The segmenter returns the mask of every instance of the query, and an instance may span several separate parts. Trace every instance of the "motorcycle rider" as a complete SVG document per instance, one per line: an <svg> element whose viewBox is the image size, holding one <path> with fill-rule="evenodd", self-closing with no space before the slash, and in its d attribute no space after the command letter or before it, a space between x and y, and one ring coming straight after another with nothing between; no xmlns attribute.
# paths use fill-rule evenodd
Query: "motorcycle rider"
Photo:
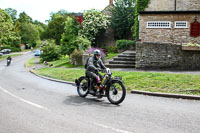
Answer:
<svg viewBox="0 0 200 133"><path fill-rule="evenodd" d="M94 91L94 87L91 85L96 81L98 83L100 83L102 78L103 77L99 74L99 70L101 70L106 69L106 68L102 60L101 59L101 54L100 50L96 49L97 50L94 50L93 54L95 55L93 56L88 59L86 72L86 76L90 77L92 79L90 83L90 87L89 89L90 93L94 94L95 93Z"/></svg>
<svg viewBox="0 0 200 133"><path fill-rule="evenodd" d="M10 64L12 59L11 56L8 56L7 59L7 64L9 60L10 61L9 64Z"/></svg>

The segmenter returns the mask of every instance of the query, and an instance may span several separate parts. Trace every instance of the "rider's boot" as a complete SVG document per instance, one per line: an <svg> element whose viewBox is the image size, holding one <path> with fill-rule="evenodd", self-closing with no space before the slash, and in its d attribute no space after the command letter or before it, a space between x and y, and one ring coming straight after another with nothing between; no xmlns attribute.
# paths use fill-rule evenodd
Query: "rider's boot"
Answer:
<svg viewBox="0 0 200 133"><path fill-rule="evenodd" d="M95 94L93 84L93 80L91 80L89 90L90 94L94 94L93 95Z"/></svg>
<svg viewBox="0 0 200 133"><path fill-rule="evenodd" d="M90 87L89 93L90 92L91 94L95 94L93 87Z"/></svg>

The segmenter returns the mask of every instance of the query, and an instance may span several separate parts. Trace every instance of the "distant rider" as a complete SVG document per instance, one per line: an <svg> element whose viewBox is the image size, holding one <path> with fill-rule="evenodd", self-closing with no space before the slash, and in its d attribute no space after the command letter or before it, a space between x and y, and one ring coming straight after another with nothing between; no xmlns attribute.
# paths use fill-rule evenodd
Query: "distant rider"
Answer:
<svg viewBox="0 0 200 133"><path fill-rule="evenodd" d="M9 59L11 63L12 58L10 57L12 56L8 56L7 58L7 62Z"/></svg>
<svg viewBox="0 0 200 133"><path fill-rule="evenodd" d="M11 56L8 56L7 59L7 65L10 65L12 59Z"/></svg>
<svg viewBox="0 0 200 133"><path fill-rule="evenodd" d="M92 79L90 85L90 93L94 94L94 92L95 94L94 89L92 85L95 81L98 83L102 82L101 81L102 76L99 74L99 70L101 70L106 69L106 68L102 60L101 59L101 54L100 50L96 49L96 51L95 49L93 53L94 55L94 56L89 58L86 71L86 75Z"/></svg>

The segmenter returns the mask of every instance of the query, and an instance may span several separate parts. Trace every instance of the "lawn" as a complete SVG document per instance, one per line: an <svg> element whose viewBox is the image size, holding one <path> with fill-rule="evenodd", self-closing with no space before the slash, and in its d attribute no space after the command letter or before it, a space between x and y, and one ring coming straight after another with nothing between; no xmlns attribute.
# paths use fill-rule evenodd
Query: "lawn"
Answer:
<svg viewBox="0 0 200 133"><path fill-rule="evenodd" d="M117 71L113 71L113 75L116 76L121 76L125 85L127 90L130 91L133 89L138 90L148 91L155 92L176 93L186 94L199 95L200 95L200 75L179 74L160 73L142 72L129 72ZM58 68L42 68L44 69L34 70L37 74L53 78L58 79L69 81L73 81L77 78L83 75L84 75L85 71L84 69L78 69L70 68L72 69Z"/></svg>
<svg viewBox="0 0 200 133"><path fill-rule="evenodd" d="M105 56L105 60L107 60L114 57L118 55L120 53L108 53L106 57Z"/></svg>
<svg viewBox="0 0 200 133"><path fill-rule="evenodd" d="M31 67L35 66L34 60L37 58L34 57L30 59L26 62L26 67Z"/></svg>
<svg viewBox="0 0 200 133"><path fill-rule="evenodd" d="M82 67L83 69L83 66L77 66L70 64L69 56L64 56L66 57L62 57L61 59L54 61L49 62L49 64L53 64L54 67L68 67L66 68L75 67Z"/></svg>
<svg viewBox="0 0 200 133"><path fill-rule="evenodd" d="M0 56L0 60L4 60L8 58L7 57L10 55L2 55L4 56ZM23 54L14 54L9 56L14 57L22 55Z"/></svg>
<svg viewBox="0 0 200 133"><path fill-rule="evenodd" d="M163 73L142 72L131 72L117 71L113 71L113 75L116 76L121 76L125 85L127 90L130 91L133 89L136 90L140 90L154 92L175 93L181 94L200 95L200 75L181 74ZM63 80L70 81L74 82L75 80L76 79L85 74L85 69L78 68L73 66L69 62L69 57L65 57L59 60L51 62L49 63L53 63L55 68L50 68L50 67L34 70L37 74L57 79ZM31 58L32 62L35 60ZM32 64L30 60L29 64ZM68 68L70 67L74 67L75 68Z"/></svg>

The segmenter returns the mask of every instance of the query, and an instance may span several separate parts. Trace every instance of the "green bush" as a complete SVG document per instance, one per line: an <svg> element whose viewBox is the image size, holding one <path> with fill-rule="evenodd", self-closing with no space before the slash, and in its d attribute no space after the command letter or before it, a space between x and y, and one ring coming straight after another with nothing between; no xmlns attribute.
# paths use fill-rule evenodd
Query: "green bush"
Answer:
<svg viewBox="0 0 200 133"><path fill-rule="evenodd" d="M42 53L40 57L41 57L41 61L43 62L44 61L53 61L59 59L60 55L59 53L59 49L57 45L56 45L54 41L50 40L48 40L48 42L44 45L46 46L43 46L41 50L42 50Z"/></svg>
<svg viewBox="0 0 200 133"><path fill-rule="evenodd" d="M107 48L106 46L106 51L109 53L113 53L117 52L117 50L116 46L108 46Z"/></svg>
<svg viewBox="0 0 200 133"><path fill-rule="evenodd" d="M84 51L89 48L91 47L91 42L87 39L84 38L80 36L77 36L75 42L74 40L74 45L78 47L78 50L83 50Z"/></svg>
<svg viewBox="0 0 200 133"><path fill-rule="evenodd" d="M124 50L128 49L132 47L135 48L136 44L136 41L130 40L117 40L116 42L116 46L118 50L120 50L124 49Z"/></svg>

